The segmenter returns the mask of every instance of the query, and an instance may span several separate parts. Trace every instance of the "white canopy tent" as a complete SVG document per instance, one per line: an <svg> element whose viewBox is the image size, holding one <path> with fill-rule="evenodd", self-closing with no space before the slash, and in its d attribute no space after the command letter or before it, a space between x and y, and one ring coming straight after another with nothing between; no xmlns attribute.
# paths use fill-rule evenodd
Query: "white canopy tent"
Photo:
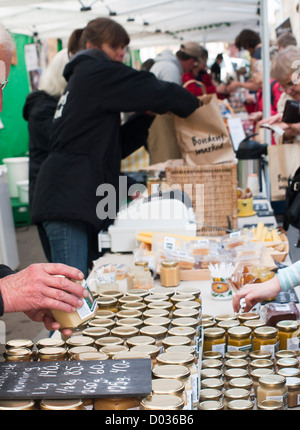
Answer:
<svg viewBox="0 0 300 430"><path fill-rule="evenodd" d="M232 41L242 28L251 28L259 32L258 0L102 0L0 0L0 20L10 31L25 34L37 34L40 39L55 37L60 38L67 38L74 29L82 27L90 20L98 16L110 16L126 28L131 37L131 47L138 48L144 46L165 45L182 40L193 40L201 42L204 37L206 41Z"/></svg>

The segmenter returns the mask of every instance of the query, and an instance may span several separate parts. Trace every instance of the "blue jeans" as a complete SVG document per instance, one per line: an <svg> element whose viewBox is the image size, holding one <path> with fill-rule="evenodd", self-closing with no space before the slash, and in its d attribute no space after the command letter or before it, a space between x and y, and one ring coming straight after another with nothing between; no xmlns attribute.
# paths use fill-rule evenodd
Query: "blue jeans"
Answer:
<svg viewBox="0 0 300 430"><path fill-rule="evenodd" d="M51 252L51 261L54 263L62 263L70 266L75 267L83 272L86 278L88 274L88 228L86 224L82 222L68 221L70 222L58 221L49 221L42 223L49 240Z"/></svg>

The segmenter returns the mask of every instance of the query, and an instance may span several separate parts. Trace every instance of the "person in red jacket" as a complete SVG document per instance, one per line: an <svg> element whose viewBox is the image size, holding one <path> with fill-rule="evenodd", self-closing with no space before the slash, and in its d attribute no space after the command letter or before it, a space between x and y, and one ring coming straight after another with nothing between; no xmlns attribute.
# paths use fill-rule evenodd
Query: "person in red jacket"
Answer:
<svg viewBox="0 0 300 430"><path fill-rule="evenodd" d="M195 62L192 70L183 74L182 79L183 84L188 91L197 96L203 95L203 93L210 94L217 94L218 98L223 99L226 97L226 84L221 84L217 86L214 85L211 75L207 71L207 64L208 54L207 50L201 47L201 57L198 62ZM203 91L203 86L205 87L205 91Z"/></svg>

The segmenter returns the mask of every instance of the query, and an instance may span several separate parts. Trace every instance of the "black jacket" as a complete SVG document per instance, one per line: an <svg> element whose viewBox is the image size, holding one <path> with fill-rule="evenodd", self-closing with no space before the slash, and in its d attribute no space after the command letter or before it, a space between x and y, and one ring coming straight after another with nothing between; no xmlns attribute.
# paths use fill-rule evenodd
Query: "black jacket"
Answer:
<svg viewBox="0 0 300 430"><path fill-rule="evenodd" d="M51 153L43 164L38 175L31 213L33 222L38 223L53 220L73 220L86 222L98 231L106 226L107 220L98 219L96 212L97 204L101 198L96 196L97 187L102 184L112 184L115 188L117 198L121 160L145 143L148 128L153 118L144 114L145 110L162 113L170 111L182 117L189 116L199 105L198 99L190 93L176 84L159 81L152 73L137 71L121 63L112 61L100 50L87 50L79 53L67 64L64 74L68 84L58 104L54 119L54 131L51 142ZM138 113L121 127L120 112L134 112Z"/></svg>
<svg viewBox="0 0 300 430"><path fill-rule="evenodd" d="M0 264L0 279L12 274L16 273L10 268L9 267L2 264ZM1 293L1 288L0 290L0 316L2 316L4 312L4 310L3 301Z"/></svg>
<svg viewBox="0 0 300 430"><path fill-rule="evenodd" d="M50 139L53 129L53 117L57 106L58 98L50 95L43 91L34 91L27 96L23 111L23 117L28 122L29 138L29 181L30 185L29 192L29 200L31 205L37 176L41 165L48 155L50 148Z"/></svg>

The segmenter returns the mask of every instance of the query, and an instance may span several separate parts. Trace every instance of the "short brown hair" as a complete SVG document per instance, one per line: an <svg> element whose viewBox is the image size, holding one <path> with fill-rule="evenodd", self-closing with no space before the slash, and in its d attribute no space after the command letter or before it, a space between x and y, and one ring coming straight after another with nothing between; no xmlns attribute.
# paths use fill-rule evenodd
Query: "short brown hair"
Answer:
<svg viewBox="0 0 300 430"><path fill-rule="evenodd" d="M249 29L245 29L236 37L235 42L236 47L240 50L243 48L247 50L252 49L254 49L261 41L259 34Z"/></svg>
<svg viewBox="0 0 300 430"><path fill-rule="evenodd" d="M82 34L81 39L81 43L84 50L86 47L86 43L89 42L97 48L101 49L102 44L105 43L109 44L113 49L121 45L126 46L129 44L130 40L129 36L125 29L118 23L114 21L109 18L96 18L88 23Z"/></svg>
<svg viewBox="0 0 300 430"><path fill-rule="evenodd" d="M277 39L277 43L278 47L285 48L292 45L297 46L297 41L296 39L291 32L284 32L284 33L280 35Z"/></svg>

